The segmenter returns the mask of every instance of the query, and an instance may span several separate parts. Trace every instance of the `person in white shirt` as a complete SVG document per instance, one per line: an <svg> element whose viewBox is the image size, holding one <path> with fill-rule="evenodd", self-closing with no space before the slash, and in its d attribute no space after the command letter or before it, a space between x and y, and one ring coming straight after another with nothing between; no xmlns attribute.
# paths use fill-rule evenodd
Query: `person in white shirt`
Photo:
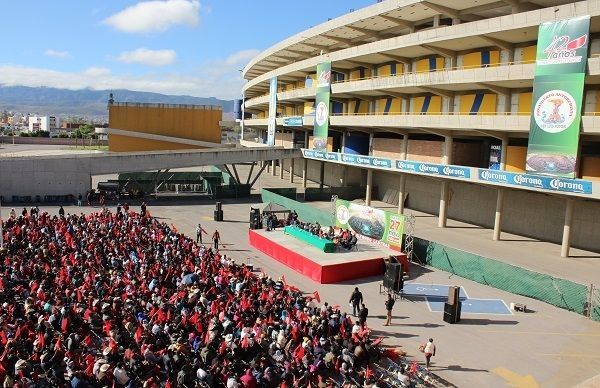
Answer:
<svg viewBox="0 0 600 388"><path fill-rule="evenodd" d="M398 372L397 377L401 384L403 384L403 386L409 386L410 384L410 378L405 374L405 370L404 366L401 366L400 370Z"/></svg>
<svg viewBox="0 0 600 388"><path fill-rule="evenodd" d="M196 228L196 234L197 238L196 239L196 243L203 244L202 239L202 235L203 233L206 234L206 232L202 227L200 223L198 223L198 225Z"/></svg>
<svg viewBox="0 0 600 388"><path fill-rule="evenodd" d="M426 345L425 344L424 352L426 360L426 368L429 368L430 364L430 360L432 356L435 356L436 351L436 347L434 343L432 338L429 338L429 339Z"/></svg>

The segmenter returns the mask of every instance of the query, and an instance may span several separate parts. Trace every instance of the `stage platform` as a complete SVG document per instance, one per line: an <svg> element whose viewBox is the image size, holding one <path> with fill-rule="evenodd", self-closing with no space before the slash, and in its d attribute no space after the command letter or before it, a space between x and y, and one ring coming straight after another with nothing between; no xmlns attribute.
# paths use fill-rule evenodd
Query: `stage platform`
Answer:
<svg viewBox="0 0 600 388"><path fill-rule="evenodd" d="M343 281L373 276L383 275L385 270L384 259L392 255L397 256L402 255L398 252L359 240L357 244L358 250L348 251L340 248L333 253L326 253L291 236L287 235L281 230L272 231L258 230L249 230L249 242L251 246L309 278L322 284L335 283Z"/></svg>

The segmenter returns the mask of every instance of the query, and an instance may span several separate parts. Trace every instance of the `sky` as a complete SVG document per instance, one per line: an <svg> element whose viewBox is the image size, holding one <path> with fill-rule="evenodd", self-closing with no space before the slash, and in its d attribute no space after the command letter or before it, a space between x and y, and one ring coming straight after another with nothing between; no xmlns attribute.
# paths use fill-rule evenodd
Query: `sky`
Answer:
<svg viewBox="0 0 600 388"><path fill-rule="evenodd" d="M155 0L142 1L120 0L2 0L3 30L2 48L0 52L0 84L6 86L42 86L72 89L126 89L180 95L229 99L239 98L244 81L239 72L252 58L263 50L290 36L354 9L373 4L374 0Z"/></svg>

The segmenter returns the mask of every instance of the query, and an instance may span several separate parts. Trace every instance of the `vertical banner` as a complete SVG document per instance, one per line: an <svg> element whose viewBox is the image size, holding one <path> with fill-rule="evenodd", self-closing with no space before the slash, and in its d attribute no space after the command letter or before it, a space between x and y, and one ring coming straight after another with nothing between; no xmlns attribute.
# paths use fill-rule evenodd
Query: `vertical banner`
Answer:
<svg viewBox="0 0 600 388"><path fill-rule="evenodd" d="M277 76L270 78L269 101L268 121L267 136L267 146L274 146L275 142L276 121L277 105Z"/></svg>
<svg viewBox="0 0 600 388"><path fill-rule="evenodd" d="M335 222L337 226L345 229L349 229L371 240L371 241L391 248L396 247L400 249L402 245L405 219L404 215L381 210L338 199L336 202L336 217Z"/></svg>
<svg viewBox="0 0 600 388"><path fill-rule="evenodd" d="M331 62L329 61L317 64L317 84L315 108L315 115L313 137L313 149L325 151L327 150L329 120L331 81Z"/></svg>
<svg viewBox="0 0 600 388"><path fill-rule="evenodd" d="M529 140L526 163L526 171L547 175L573 178L576 174L576 170L584 84L589 38L590 16L585 16L572 19L543 23L539 27Z"/></svg>

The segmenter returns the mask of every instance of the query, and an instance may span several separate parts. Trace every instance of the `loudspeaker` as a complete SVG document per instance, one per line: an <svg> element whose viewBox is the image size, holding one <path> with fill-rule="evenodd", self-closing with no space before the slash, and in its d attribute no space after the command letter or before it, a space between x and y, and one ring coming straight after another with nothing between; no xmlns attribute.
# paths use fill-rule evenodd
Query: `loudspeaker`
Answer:
<svg viewBox="0 0 600 388"><path fill-rule="evenodd" d="M216 202L216 211L221 211L222 209L222 203L220 202Z"/></svg>
<svg viewBox="0 0 600 388"><path fill-rule="evenodd" d="M402 271L402 267L400 263L386 262L386 270L384 276L383 283L384 287L390 289L394 291L398 291L402 289L403 285Z"/></svg>
<svg viewBox="0 0 600 388"><path fill-rule="evenodd" d="M250 229L260 229L260 210L256 208L251 208L249 218L250 225Z"/></svg>
<svg viewBox="0 0 600 388"><path fill-rule="evenodd" d="M459 301L455 304L444 303L444 312L443 319L445 322L453 324L460 321L461 307L461 302Z"/></svg>
<svg viewBox="0 0 600 388"><path fill-rule="evenodd" d="M223 211L221 210L215 210L214 213L214 221L223 221Z"/></svg>
<svg viewBox="0 0 600 388"><path fill-rule="evenodd" d="M449 288L447 302L448 304L453 305L457 304L459 301L460 287L458 286L450 286Z"/></svg>

